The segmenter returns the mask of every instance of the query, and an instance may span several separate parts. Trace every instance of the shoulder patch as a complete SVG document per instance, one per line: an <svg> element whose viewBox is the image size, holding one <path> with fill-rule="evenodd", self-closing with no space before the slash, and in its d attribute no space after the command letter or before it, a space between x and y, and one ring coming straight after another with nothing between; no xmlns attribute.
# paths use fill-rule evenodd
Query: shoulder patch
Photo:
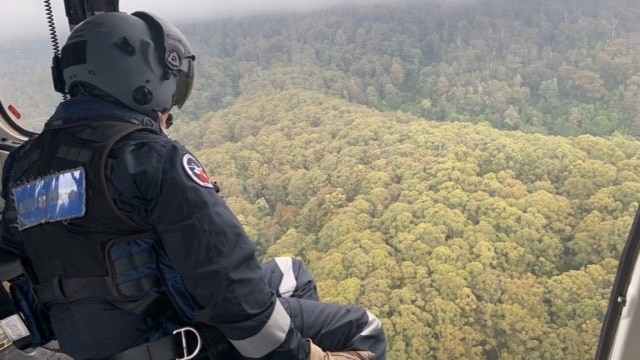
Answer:
<svg viewBox="0 0 640 360"><path fill-rule="evenodd" d="M185 154L182 160L183 166L187 174L198 184L204 187L210 188L214 188L209 178L204 170L202 166L194 156L190 154Z"/></svg>

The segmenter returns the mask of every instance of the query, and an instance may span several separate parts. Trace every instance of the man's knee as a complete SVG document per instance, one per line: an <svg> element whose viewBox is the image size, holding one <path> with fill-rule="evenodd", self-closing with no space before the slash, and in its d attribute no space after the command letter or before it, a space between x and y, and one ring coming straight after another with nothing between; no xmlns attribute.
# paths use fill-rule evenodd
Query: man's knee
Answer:
<svg viewBox="0 0 640 360"><path fill-rule="evenodd" d="M366 312L368 319L366 324L363 329L354 339L351 345L354 349L366 349L376 354L376 360L382 360L386 359L386 350L387 342L382 323L377 317L367 310Z"/></svg>
<svg viewBox="0 0 640 360"><path fill-rule="evenodd" d="M265 278L271 288L275 290L280 297L290 297L314 300L318 301L317 288L313 277L300 260L290 257L278 257L262 265Z"/></svg>

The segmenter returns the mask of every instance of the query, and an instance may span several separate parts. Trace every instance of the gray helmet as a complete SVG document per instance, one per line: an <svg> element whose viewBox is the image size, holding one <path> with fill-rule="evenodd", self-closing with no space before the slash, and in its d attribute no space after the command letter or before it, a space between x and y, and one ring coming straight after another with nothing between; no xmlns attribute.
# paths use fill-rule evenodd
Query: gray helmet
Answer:
<svg viewBox="0 0 640 360"><path fill-rule="evenodd" d="M187 99L192 89L194 80L193 63L195 59L190 45L182 33L174 26L152 14L144 12L136 12L129 14L118 12L108 12L91 17L80 23L71 33L61 51L60 67L66 89L73 97L75 88L80 88L86 92L112 98L143 114L151 114L168 111L175 105L181 107Z"/></svg>

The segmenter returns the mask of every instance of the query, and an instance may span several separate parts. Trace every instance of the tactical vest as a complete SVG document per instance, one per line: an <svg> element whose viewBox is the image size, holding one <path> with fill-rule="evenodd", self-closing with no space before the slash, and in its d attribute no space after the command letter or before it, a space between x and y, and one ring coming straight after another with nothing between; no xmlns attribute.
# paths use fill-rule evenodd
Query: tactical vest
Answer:
<svg viewBox="0 0 640 360"><path fill-rule="evenodd" d="M118 273L153 260L150 251L140 251L113 259L110 247L116 244L146 237L151 233L133 222L118 210L109 192L105 172L106 161L113 144L127 134L145 128L129 123L104 119L78 124L49 126L23 149L12 171L8 194L10 205L15 215L10 218L20 230L30 263L31 276L40 303L67 302L90 297L102 297L115 302L138 300L140 289L153 287L153 282L159 282L157 275L153 274L134 283L134 288L123 290L117 282Z"/></svg>
<svg viewBox="0 0 640 360"><path fill-rule="evenodd" d="M40 304L46 306L58 302L69 302L89 298L103 298L122 309L162 321L171 326L193 321L195 308L190 302L182 281L171 266L163 265L153 246L157 238L155 234L130 220L117 208L111 197L105 173L106 159L115 142L133 131L147 129L141 126L111 119L104 119L81 123L46 127L44 131L23 148L12 170L8 194L10 210L8 218L20 231L30 263L27 270ZM208 359L224 359L233 357L236 350L218 329L207 325L194 324L202 336ZM182 319L176 318L176 310Z"/></svg>

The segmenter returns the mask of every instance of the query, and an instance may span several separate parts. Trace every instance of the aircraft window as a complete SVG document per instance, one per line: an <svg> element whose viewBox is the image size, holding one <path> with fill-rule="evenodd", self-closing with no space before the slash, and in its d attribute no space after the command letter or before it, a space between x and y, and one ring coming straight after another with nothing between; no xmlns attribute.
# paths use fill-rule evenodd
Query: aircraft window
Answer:
<svg viewBox="0 0 640 360"><path fill-rule="evenodd" d="M53 49L43 6L35 3L24 7L22 12L8 16L4 16L0 24L0 91L0 99L5 107L12 105L21 115L12 114L12 120L18 125L30 131L40 131L44 122L51 114L55 107L62 99L61 95L54 91L51 79L50 68ZM68 28L64 14L64 8L55 8L58 43L62 44L68 33Z"/></svg>
<svg viewBox="0 0 640 360"><path fill-rule="evenodd" d="M46 119L50 116L56 105L62 99L60 94L55 93L50 78L50 67L51 51L46 42L38 41L38 42L15 44L0 43L0 63L4 64L0 70L0 99L5 107L9 110L10 104L15 111L11 112L12 120L22 127L32 131L39 131Z"/></svg>

